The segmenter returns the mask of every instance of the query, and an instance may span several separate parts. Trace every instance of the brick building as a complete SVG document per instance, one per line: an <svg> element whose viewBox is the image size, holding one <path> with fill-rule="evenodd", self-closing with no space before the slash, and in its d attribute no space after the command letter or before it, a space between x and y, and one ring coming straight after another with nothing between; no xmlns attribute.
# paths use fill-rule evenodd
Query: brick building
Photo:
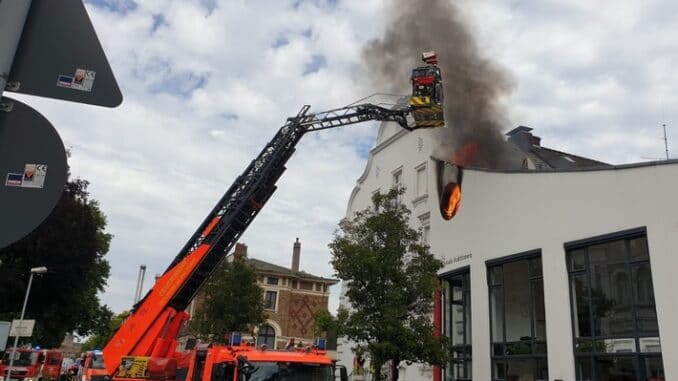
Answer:
<svg viewBox="0 0 678 381"><path fill-rule="evenodd" d="M268 348L278 349L283 348L290 339L294 338L295 343L311 343L314 339L314 317L317 312L328 309L330 286L337 284L338 280L313 275L299 269L301 252L301 244L297 238L293 245L291 268L248 257L246 244L237 243L233 254L233 258L243 258L254 268L258 275L258 282L263 290L264 304L267 320L260 326L255 328L255 337L257 345L267 344ZM191 315L195 308L195 302L189 307ZM204 300L199 293L195 300Z"/></svg>
<svg viewBox="0 0 678 381"><path fill-rule="evenodd" d="M72 333L67 333L59 349L64 352L64 357L76 358L76 357L80 356L81 352L81 344L80 340Z"/></svg>

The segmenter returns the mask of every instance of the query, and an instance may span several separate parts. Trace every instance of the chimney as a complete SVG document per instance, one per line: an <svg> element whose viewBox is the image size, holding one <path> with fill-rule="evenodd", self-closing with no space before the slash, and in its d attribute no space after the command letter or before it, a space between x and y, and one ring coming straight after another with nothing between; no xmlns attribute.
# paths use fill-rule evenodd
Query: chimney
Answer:
<svg viewBox="0 0 678 381"><path fill-rule="evenodd" d="M234 251L234 260L240 260L247 257L247 246L246 244L236 243Z"/></svg>
<svg viewBox="0 0 678 381"><path fill-rule="evenodd" d="M520 125L522 126L515 128L507 133L506 134L508 137L508 141L516 145L521 151L525 152L529 152L533 146L540 146L540 142L541 138L532 134L531 132L533 129L529 127Z"/></svg>
<svg viewBox="0 0 678 381"><path fill-rule="evenodd" d="M300 252L301 244L298 237L297 237L295 242L294 243L293 247L292 266L292 270L295 271L299 271L300 256Z"/></svg>

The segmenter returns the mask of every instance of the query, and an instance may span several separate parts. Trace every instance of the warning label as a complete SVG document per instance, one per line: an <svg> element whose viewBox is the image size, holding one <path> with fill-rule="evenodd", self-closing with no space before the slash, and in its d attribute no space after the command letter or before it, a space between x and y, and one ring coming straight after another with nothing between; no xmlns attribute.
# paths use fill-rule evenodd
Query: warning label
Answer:
<svg viewBox="0 0 678 381"><path fill-rule="evenodd" d="M56 86L90 92L92 89L95 78L96 72L94 71L78 68L77 68L72 76L70 75L59 75L57 81Z"/></svg>

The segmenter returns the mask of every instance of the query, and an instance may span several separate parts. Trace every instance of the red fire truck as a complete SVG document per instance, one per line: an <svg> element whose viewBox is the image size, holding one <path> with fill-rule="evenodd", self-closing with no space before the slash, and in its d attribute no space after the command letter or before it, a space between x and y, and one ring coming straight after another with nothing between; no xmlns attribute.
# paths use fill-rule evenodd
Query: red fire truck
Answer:
<svg viewBox="0 0 678 381"><path fill-rule="evenodd" d="M63 352L56 350L48 350L19 348L15 351L9 347L6 351L0 363L0 381L54 381L58 380L60 374L63 357ZM14 357L13 365L10 370L9 365L11 356Z"/></svg>
<svg viewBox="0 0 678 381"><path fill-rule="evenodd" d="M86 352L79 380L76 381L108 381L112 378L108 374L103 359L103 352L99 350Z"/></svg>

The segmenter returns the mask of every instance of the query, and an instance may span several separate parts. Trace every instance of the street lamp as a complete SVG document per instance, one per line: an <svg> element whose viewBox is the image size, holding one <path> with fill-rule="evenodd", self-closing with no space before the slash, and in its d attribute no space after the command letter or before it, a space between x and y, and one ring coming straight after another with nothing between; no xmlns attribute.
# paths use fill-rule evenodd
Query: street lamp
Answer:
<svg viewBox="0 0 678 381"><path fill-rule="evenodd" d="M25 312L34 274L43 274L47 272L47 267L42 266L40 267L35 267L30 269L30 275L28 284L19 321L19 326L22 326ZM10 359L6 379L9 381L11 380L11 374L17 347L19 338L19 333L15 332L16 336L15 337L14 345Z"/></svg>

